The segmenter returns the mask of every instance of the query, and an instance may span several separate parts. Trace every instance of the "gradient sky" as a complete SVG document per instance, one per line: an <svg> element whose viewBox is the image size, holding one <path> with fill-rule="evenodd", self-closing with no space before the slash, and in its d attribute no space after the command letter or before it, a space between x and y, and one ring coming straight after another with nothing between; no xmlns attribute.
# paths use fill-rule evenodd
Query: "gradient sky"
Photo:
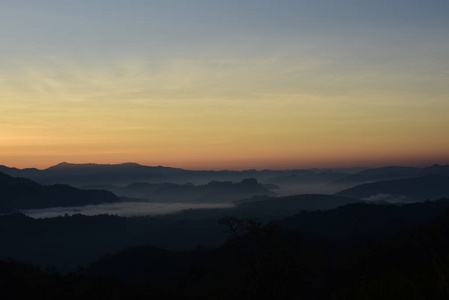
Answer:
<svg viewBox="0 0 449 300"><path fill-rule="evenodd" d="M2 0L0 7L0 164L18 167L46 167L64 161L76 163L116 163L133 161L149 165L161 165L196 169L297 168L346 166L417 165L449 162L449 0L296 0L196 0Z"/></svg>

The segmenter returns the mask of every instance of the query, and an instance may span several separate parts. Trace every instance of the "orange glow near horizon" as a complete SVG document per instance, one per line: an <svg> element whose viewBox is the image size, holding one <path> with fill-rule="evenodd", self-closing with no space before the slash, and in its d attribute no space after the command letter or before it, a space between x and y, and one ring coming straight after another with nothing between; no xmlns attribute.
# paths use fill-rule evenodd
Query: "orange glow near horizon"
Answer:
<svg viewBox="0 0 449 300"><path fill-rule="evenodd" d="M31 73L17 70L16 81L23 82L23 86L0 81L0 96L2 100L3 117L0 121L0 164L17 167L32 167L45 168L63 161L75 163L118 163L132 161L147 165L160 165L193 169L283 169L325 167L379 166L393 164L420 164L447 163L449 150L448 119L449 103L443 93L430 92L426 102L399 86L383 92L369 90L370 84L358 82L356 77L340 74L338 80L342 86L354 81L359 83L360 88L347 93L332 95L332 89L309 90L297 87L297 82L312 86L334 77L319 72L315 73L307 65L308 77L296 70L289 73L295 78L285 78L289 65L282 61L254 61L235 75L238 64L225 65L216 79L215 66L199 61L188 62L182 61L170 63L156 74L138 64L123 63L109 67L100 66L87 69L77 66L64 69L44 67ZM380 85L387 80L380 74L370 79ZM226 86L216 85L216 81L227 82ZM420 78L410 78L411 85ZM265 71L269 66L271 73Z"/></svg>
<svg viewBox="0 0 449 300"><path fill-rule="evenodd" d="M126 162L193 169L274 169L449 164L449 30L447 17L449 6L440 0L433 3L414 1L409 5L392 1L362 1L357 6L351 1L203 1L97 1L69 1L7 1L0 11L1 20L9 26L0 26L2 40L0 68L0 165L23 168L31 167L46 168L61 162L114 164Z"/></svg>
<svg viewBox="0 0 449 300"><path fill-rule="evenodd" d="M27 156L22 158L12 158L7 162L0 163L8 167L45 169L62 162L81 164L93 163L100 164L119 164L133 162L148 166L159 166L188 169L193 170L241 170L254 169L261 170L265 169L278 170L296 169L325 168L377 167L388 166L418 166L423 167L435 164L449 164L449 156L436 154L432 156L404 155L400 154L396 155L381 155L366 157L362 155L354 155L349 159L345 157L328 156L316 159L305 157L301 159L293 157L276 158L272 159L268 158L254 158L249 157L245 158L225 159L201 159L196 160L192 159L181 160L173 159L157 159L151 160L145 157L133 159L126 159L126 156L119 155L116 157L103 153L91 154L89 160L81 155L66 156L62 155L58 156L40 157Z"/></svg>

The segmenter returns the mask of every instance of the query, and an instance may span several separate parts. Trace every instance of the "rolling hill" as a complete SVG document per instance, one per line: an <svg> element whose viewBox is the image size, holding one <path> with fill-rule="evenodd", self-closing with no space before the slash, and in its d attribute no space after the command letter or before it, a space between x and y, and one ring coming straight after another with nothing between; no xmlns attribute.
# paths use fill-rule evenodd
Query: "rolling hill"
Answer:
<svg viewBox="0 0 449 300"><path fill-rule="evenodd" d="M360 185L341 191L336 195L368 200L380 200L402 202L414 202L441 198L449 196L449 176L437 175L427 175L425 176L412 178L374 182Z"/></svg>
<svg viewBox="0 0 449 300"><path fill-rule="evenodd" d="M0 212L6 212L23 209L33 209L55 207L78 206L93 204L116 202L122 201L111 192L99 190L82 190L66 185L59 184L47 186L39 184L29 179L12 177L0 172Z"/></svg>

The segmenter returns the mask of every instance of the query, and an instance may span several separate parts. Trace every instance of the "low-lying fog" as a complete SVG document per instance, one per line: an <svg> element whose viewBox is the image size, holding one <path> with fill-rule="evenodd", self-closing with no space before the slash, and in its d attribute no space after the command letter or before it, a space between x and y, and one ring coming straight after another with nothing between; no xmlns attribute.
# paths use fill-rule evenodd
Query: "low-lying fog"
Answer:
<svg viewBox="0 0 449 300"><path fill-rule="evenodd" d="M144 216L148 215L152 216L176 213L186 209L217 208L229 208L235 206L231 203L160 203L138 202L123 202L120 203L93 205L74 207L61 207L41 209L22 210L23 213L33 218L51 218L66 215L81 214L89 216L104 214L116 215L125 217L136 216Z"/></svg>

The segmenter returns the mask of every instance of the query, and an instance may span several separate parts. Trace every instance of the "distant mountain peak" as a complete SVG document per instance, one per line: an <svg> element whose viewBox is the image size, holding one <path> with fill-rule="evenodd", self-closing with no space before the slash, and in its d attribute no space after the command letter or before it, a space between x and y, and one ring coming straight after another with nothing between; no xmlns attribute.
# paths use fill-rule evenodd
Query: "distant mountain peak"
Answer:
<svg viewBox="0 0 449 300"><path fill-rule="evenodd" d="M243 179L240 183L242 185L257 185L258 183L257 179L255 178L247 178Z"/></svg>
<svg viewBox="0 0 449 300"><path fill-rule="evenodd" d="M143 165L133 162L127 162L125 163L119 164L117 165L122 166L137 167L142 167Z"/></svg>
<svg viewBox="0 0 449 300"><path fill-rule="evenodd" d="M62 162L54 166L48 168L47 170L82 170L96 168L100 167L101 168L123 167L141 167L143 166L137 163L131 162L130 162L118 164L99 164L93 163L81 164L77 164L65 162Z"/></svg>
<svg viewBox="0 0 449 300"><path fill-rule="evenodd" d="M66 170L83 168L95 166L97 165L92 163L86 164L75 164L66 162L62 162L58 164L48 168L47 170Z"/></svg>
<svg viewBox="0 0 449 300"><path fill-rule="evenodd" d="M59 184L53 185L41 185L30 179L18 177L13 177L0 172L0 197L2 200L0 203L0 213L10 212L19 209L34 209L54 207L75 206L116 202L122 201L111 192L103 190L84 190L75 188L68 185Z"/></svg>
<svg viewBox="0 0 449 300"><path fill-rule="evenodd" d="M449 176L438 174L428 173L417 177L380 181L358 185L342 191L336 194L342 196L363 199L367 199L379 195L392 195L395 197L405 197L406 200L400 200L403 201L414 202L441 198L449 196Z"/></svg>

